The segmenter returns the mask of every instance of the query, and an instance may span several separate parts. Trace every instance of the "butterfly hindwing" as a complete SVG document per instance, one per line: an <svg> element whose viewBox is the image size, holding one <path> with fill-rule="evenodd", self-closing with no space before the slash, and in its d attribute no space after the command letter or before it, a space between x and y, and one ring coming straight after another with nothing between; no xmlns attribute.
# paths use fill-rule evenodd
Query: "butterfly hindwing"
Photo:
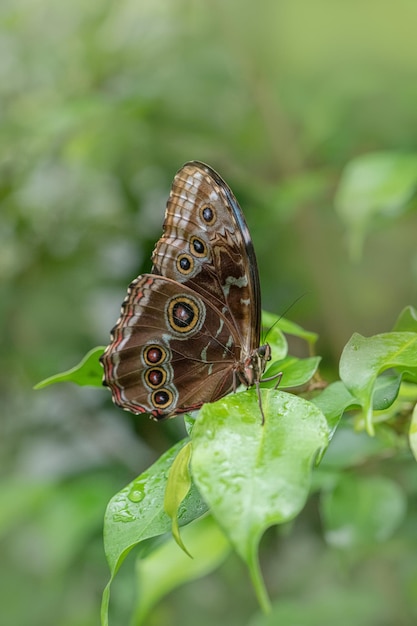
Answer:
<svg viewBox="0 0 417 626"><path fill-rule="evenodd" d="M122 309L122 314L112 333L113 341L106 350L103 360L106 384L112 389L114 401L119 405L135 413L148 413L157 418L198 408L204 403L215 400L230 391L233 386L233 364L239 356L240 349L230 325L207 300L187 287L161 276L145 274L132 283Z"/></svg>

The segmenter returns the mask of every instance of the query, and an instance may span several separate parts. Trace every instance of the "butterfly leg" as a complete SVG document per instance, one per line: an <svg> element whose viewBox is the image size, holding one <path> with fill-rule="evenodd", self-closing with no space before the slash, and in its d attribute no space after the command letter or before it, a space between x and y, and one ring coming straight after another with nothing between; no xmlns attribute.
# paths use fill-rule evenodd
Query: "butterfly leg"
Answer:
<svg viewBox="0 0 417 626"><path fill-rule="evenodd" d="M275 385L274 388L275 391L277 389L281 381L283 374L283 372L280 372L276 375L277 381Z"/></svg>
<svg viewBox="0 0 417 626"><path fill-rule="evenodd" d="M263 427L265 420L265 415L263 410L262 401L260 390L260 382L265 382L270 381L276 379L277 381L273 389L276 390L279 385L283 375L283 372L280 372L270 377L266 378L260 381L258 380L255 381L256 391L257 389L258 402L262 418L262 422L261 423Z"/></svg>
<svg viewBox="0 0 417 626"><path fill-rule="evenodd" d="M232 387L233 393L237 393L236 392L238 385L238 378L236 370L233 370L233 389Z"/></svg>
<svg viewBox="0 0 417 626"><path fill-rule="evenodd" d="M273 375L269 377L265 378L262 379L261 382L268 382L277 379L277 381L273 389L276 390L278 387L281 381L283 374L283 372L279 372L279 373Z"/></svg>
<svg viewBox="0 0 417 626"><path fill-rule="evenodd" d="M263 409L261 393L260 384L259 380L256 380L255 383L257 394L259 407L262 418L261 425L263 426L265 422L265 417Z"/></svg>

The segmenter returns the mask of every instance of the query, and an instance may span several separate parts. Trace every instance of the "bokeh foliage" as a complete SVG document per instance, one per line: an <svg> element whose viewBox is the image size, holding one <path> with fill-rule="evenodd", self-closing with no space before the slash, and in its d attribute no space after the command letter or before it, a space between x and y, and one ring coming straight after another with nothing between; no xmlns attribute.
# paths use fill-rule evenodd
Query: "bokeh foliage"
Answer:
<svg viewBox="0 0 417 626"><path fill-rule="evenodd" d="M286 315L319 334L329 380L337 377L334 369L342 348L354 331L367 335L390 330L402 307L417 300L416 211L407 211L388 223L382 219L374 224L355 263L349 257L348 232L333 205L346 166L353 158L375 152L416 153L417 141L417 97L415 40L416 6L407 0L395 3L274 0L197 3L189 0L128 0L61 3L51 0L2 0L0 11L0 175L1 462L4 476L2 491L0 600L5 624L84 626L97 623L100 596L108 574L102 550L102 519L107 501L182 434L181 419L162 425L135 419L113 407L106 392L57 386L35 394L31 388L38 380L75 364L92 346L105 343L130 279L150 267L149 256L161 229L164 206L172 177L183 162L195 158L208 162L226 178L245 211L258 256L265 308L282 314L303 292L307 294ZM267 535L264 558L272 591L283 599L275 618L283 623L296 595L300 600L295 611L327 616L322 599L330 592L338 607L351 607L351 623L389 623L414 624L416 617L415 511L411 511L403 533L376 551L374 545L340 561L340 554L324 548L313 502L291 535ZM202 613L201 626L225 619L227 624L245 624L256 606L240 564L231 558L216 576L197 582L162 603L153 623L195 623L196 610ZM399 459L384 463L382 471L412 489L416 482ZM118 616L124 624L122 594Z"/></svg>

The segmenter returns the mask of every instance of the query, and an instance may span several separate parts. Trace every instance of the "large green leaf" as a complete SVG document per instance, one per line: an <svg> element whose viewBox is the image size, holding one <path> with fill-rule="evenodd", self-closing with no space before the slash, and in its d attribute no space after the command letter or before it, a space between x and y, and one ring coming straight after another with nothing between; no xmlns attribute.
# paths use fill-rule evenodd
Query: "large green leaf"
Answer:
<svg viewBox="0 0 417 626"><path fill-rule="evenodd" d="M304 506L309 490L313 462L320 450L327 446L329 433L326 419L320 410L310 402L285 392L261 390L262 403L266 421L263 425L255 389L225 398L215 403L202 407L191 435L193 443L192 472L197 485L204 499L210 507L212 513L237 551L248 565L261 606L267 610L268 600L259 571L257 551L261 536L269 526L287 521L295 516Z"/></svg>

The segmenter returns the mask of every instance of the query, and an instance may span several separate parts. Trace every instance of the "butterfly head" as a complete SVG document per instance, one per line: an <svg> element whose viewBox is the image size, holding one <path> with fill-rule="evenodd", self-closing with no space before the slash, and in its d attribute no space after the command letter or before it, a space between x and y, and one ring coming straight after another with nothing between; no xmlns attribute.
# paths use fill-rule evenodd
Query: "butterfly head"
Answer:
<svg viewBox="0 0 417 626"><path fill-rule="evenodd" d="M240 363L236 373L239 381L247 387L250 387L260 381L262 375L265 370L267 362L271 360L271 350L270 345L267 343L255 349Z"/></svg>

